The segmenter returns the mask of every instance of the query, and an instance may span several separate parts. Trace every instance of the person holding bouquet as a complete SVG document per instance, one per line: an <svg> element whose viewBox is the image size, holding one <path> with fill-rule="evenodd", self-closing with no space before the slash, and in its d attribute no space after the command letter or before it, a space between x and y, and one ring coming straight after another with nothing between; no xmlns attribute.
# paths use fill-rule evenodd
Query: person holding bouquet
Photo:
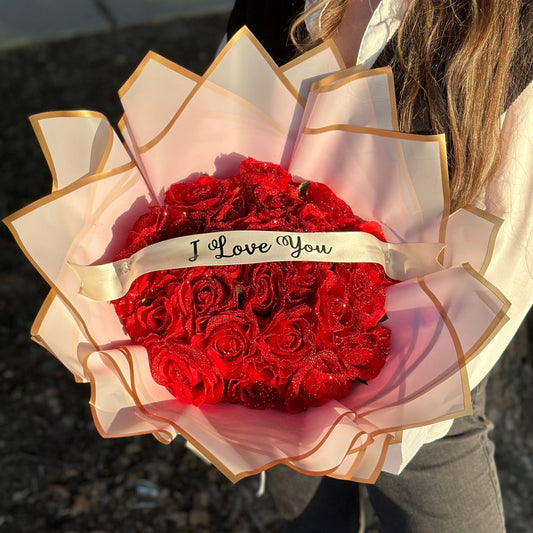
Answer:
<svg viewBox="0 0 533 533"><path fill-rule="evenodd" d="M504 332L481 353L480 369L471 379L473 415L456 419L446 435L434 434L399 476L382 473L375 484L367 486L370 499L385 532L501 532L506 529L494 457L494 446L487 436L492 426L484 412L486 375L503 351L533 302L532 269L528 268L533 220L529 212L533 194L533 4L529 0L333 0L257 1L237 0L228 22L228 38L246 24L280 65L303 51L332 37L347 67L360 66L367 69L390 65L393 70L401 131L416 133L446 133L452 211L472 204L506 220L495 244L494 260L486 274L512 301L515 310ZM274 469L267 473L267 484L278 502L295 501L286 525L288 532L356 531L361 525L357 484L325 477L320 479Z"/></svg>
<svg viewBox="0 0 533 533"><path fill-rule="evenodd" d="M33 338L57 357L80 382L91 383L91 409L97 430L105 437L126 437L149 433L166 445L181 435L233 482L267 470L267 482L276 500L291 507L287 531L354 531L364 527L358 504L359 483L369 484L370 497L385 531L501 532L505 526L484 401L484 379L505 350L533 303L533 265L530 248L533 219L533 123L532 0L365 0L249 2L238 1L227 25L229 40L202 77L150 51L118 92L125 112L118 125L122 139L103 114L89 110L44 112L30 118L52 173L52 192L4 219L24 253L51 287L31 331ZM291 476L274 465L284 465L307 476Z"/></svg>

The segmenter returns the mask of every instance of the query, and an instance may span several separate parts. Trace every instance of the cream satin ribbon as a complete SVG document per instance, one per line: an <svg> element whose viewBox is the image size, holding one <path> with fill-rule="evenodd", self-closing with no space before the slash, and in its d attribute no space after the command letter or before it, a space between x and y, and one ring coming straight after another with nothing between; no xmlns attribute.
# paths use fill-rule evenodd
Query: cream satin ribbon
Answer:
<svg viewBox="0 0 533 533"><path fill-rule="evenodd" d="M309 233L247 230L209 233L174 238L148 246L126 259L101 265L86 266L70 264L82 283L80 293L91 299L101 301L114 300L124 295L137 277L150 272L199 266L235 265L285 261L302 261L348 263L377 263L383 266L388 276L399 281L425 275L443 269L437 258L445 246L441 243L409 243L395 244L383 242L370 234L362 232L343 232Z"/></svg>

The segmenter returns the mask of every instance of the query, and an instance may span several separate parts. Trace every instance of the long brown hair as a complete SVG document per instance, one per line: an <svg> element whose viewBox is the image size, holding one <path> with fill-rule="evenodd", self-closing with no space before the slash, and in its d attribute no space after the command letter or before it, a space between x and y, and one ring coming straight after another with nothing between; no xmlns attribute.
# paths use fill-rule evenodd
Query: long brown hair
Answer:
<svg viewBox="0 0 533 533"><path fill-rule="evenodd" d="M413 120L421 97L427 100L432 131L436 133L446 132L452 156L449 161L452 208L456 208L473 202L492 175L501 158L500 139L501 115L505 109L510 87L510 64L519 44L520 0L409 0L407 11L395 36L396 60L401 70L398 107L401 130L409 132L413 131ZM334 35L349 0L326 0L315 5L311 10L327 7L321 18L319 41L324 40ZM298 29L309 14L310 9L295 21L292 32L292 39L298 42ZM300 47L308 47L311 42L298 43Z"/></svg>

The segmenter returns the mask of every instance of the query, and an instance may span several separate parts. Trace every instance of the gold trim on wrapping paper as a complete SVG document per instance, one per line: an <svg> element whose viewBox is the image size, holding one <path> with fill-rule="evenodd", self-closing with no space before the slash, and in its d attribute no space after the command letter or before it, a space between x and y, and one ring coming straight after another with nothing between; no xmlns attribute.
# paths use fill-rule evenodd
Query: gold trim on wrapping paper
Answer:
<svg viewBox="0 0 533 533"><path fill-rule="evenodd" d="M501 300L502 307L482 336L478 340L465 354L466 363L470 362L473 358L479 354L496 335L509 320L507 313L511 305L511 303L500 290L486 279L469 264L467 263L462 265L466 272L487 288Z"/></svg>
<svg viewBox="0 0 533 533"><path fill-rule="evenodd" d="M349 469L347 474L336 474L332 473L330 477L337 479L362 483L374 484L381 472L389 445L394 441L393 435L387 435L383 440L381 451L378 459L370 477L366 478L362 477L354 477L354 475L364 458L364 456L368 449L375 440L372 438L361 450L352 450L346 454L347 456L357 453L357 456Z"/></svg>
<svg viewBox="0 0 533 533"><path fill-rule="evenodd" d="M330 44L330 48L334 55L337 62L339 66L343 70L347 68L347 66L342 57L339 49L332 38L325 42Z"/></svg>
<svg viewBox="0 0 533 533"><path fill-rule="evenodd" d="M379 476L382 470L383 465L385 461L388 448L392 441L393 437L391 434L385 437L382 447L381 454L371 475L369 478L362 478L352 477L348 479L351 481L362 483L374 484Z"/></svg>
<svg viewBox="0 0 533 533"><path fill-rule="evenodd" d="M451 420L472 414L471 396L469 386L468 376L465 365L457 367L461 378L463 393L463 398L465 407L463 410L452 413L421 422L384 428L368 433L369 436L374 437L386 433L391 433L395 432L395 435L391 435L391 444L399 444L403 440L402 435L404 430L423 427L448 420ZM358 418L361 418L381 409L381 408L367 411ZM403 402L397 402L387 406L387 408L401 406ZM396 439L399 434L399 440Z"/></svg>
<svg viewBox="0 0 533 533"><path fill-rule="evenodd" d="M102 156L102 158L95 172L97 174L103 172L108 160L111 153L112 148L114 139L114 131L110 124L106 121L109 128L108 139L107 145L105 150Z"/></svg>
<svg viewBox="0 0 533 533"><path fill-rule="evenodd" d="M461 377L463 392L463 398L465 407L463 410L452 413L421 422L379 429L367 434L373 437L386 433L391 433L396 432L396 435L400 434L401 435L404 430L423 427L450 420L454 420L458 418L472 414L472 408L468 377L465 364L464 366L458 368ZM391 434L391 444L397 444L402 442L402 438L397 442L395 436ZM387 406L387 407L397 407L403 404L401 403L395 403ZM367 412L364 416L380 409L375 409L375 410Z"/></svg>
<svg viewBox="0 0 533 533"><path fill-rule="evenodd" d="M371 445L374 440L371 437L368 442L357 450L351 450L346 454L346 458L351 455L356 454L356 456L351 466L346 474L336 474L332 473L331 477L336 479L351 480L355 472L360 465L363 459L367 449L369 445Z"/></svg>
<svg viewBox="0 0 533 533"><path fill-rule="evenodd" d="M45 299L41 306L40 310L35 318L30 331L30 335L34 336L41 327L45 317L49 310L56 296L56 293L54 289L51 289Z"/></svg>
<svg viewBox="0 0 533 533"><path fill-rule="evenodd" d="M430 290L424 278L418 278L418 284L431 301L440 314L442 319L448 330L453 342L457 356L459 364L461 367L465 365L465 357L459 337L452 322L447 313L442 303L438 299L436 295Z"/></svg>
<svg viewBox="0 0 533 533"><path fill-rule="evenodd" d="M229 50L243 37L247 37L269 66L273 72L292 95L297 103L304 107L306 102L305 98L300 95L298 91L290 82L259 42L247 27L242 27L231 39L212 63L201 78L192 78L197 84L186 97L174 115L160 133L155 136L152 140L145 144L137 147L139 153L143 153L151 149L162 140L173 126L189 103L206 81L209 81L209 76L217 67ZM124 94L133 84L140 75L147 62L143 62L137 69L134 75L128 80L126 89L123 93L119 92L119 94ZM168 66L172 63L156 54L151 53L149 58ZM214 83L213 86L230 95L243 101L243 99L218 86ZM256 109L252 104L249 104L251 108Z"/></svg>
<svg viewBox="0 0 533 533"><path fill-rule="evenodd" d="M461 359L459 359L460 364L464 366L487 345L509 319L506 313L509 309L511 304L501 291L484 278L467 263L460 266L470 275L483 285L499 299L501 304L501 308L484 332L472 346L469 350L463 353L461 348ZM447 316L443 306L434 294L421 278L419 282L422 289L430 297L442 316L446 316L445 322L455 342L459 342L457 334L448 316Z"/></svg>
<svg viewBox="0 0 533 533"><path fill-rule="evenodd" d="M135 382L134 366L132 360L133 356L127 347L116 348L125 356L130 368L131 388L127 383L126 379L108 352L98 352L105 354L116 369L117 376L139 410L147 417L168 424L179 434L188 440L196 447L229 479L234 483L246 477L257 474L278 464L283 464L305 475L318 476L328 475L341 479L357 481L367 483L374 483L378 476L383 465L388 447L391 443L402 442L397 440L398 434L386 436L380 458L370 478L353 478L351 474L342 476L331 475L338 466L321 471L310 471L293 464L314 454L324 445L337 425L347 416L354 415L354 411L346 411L330 426L327 433L315 447L301 455L282 458L273 460L255 469L234 474L217 458L215 454L201 444L190 434L172 421L151 412L142 404L136 391ZM385 433L398 432L413 427L420 427L466 415L471 413L470 397L466 372L464 365L461 370L466 410L440 417L421 423L382 429L370 433L360 432L352 439L352 445L362 436L366 434L371 439L378 435ZM97 428L101 435L109 438L117 435L106 434L98 421L93 407L96 396L94 377L84 361L83 367L90 378L92 388L91 405ZM160 433L171 434L161 429L151 433L160 441L167 445L172 439L167 440L160 438ZM371 443L365 443L356 449L348 451L345 456L354 453L362 453ZM235 446L260 454L265 452L261 450L255 450L250 446ZM131 436L144 433L131 432L119 436Z"/></svg>
<svg viewBox="0 0 533 533"><path fill-rule="evenodd" d="M130 156L131 159L135 164L139 172L142 176L149 192L153 199L157 199L157 195L153 188L153 187L148 178L148 174L144 167L133 132L126 116L122 115L118 125L120 132L124 139L123 145ZM132 145L130 148L125 139L124 131L126 131Z"/></svg>
<svg viewBox="0 0 533 533"><path fill-rule="evenodd" d="M105 357L109 363L114 369L117 377L122 384L126 393L132 398L137 408L149 419L158 420L177 429L172 422L164 418L152 415L145 410L143 405L139 401L138 397L132 388L128 385L127 380L112 356L107 351L95 351L88 354L83 361L82 364L91 384L91 395L89 403L90 404L94 422L100 435L105 438L142 435L146 434L146 431L126 433L119 435L114 435L105 431L100 423L96 414L96 380L88 365L88 361L91 356L97 354ZM163 429L158 429L156 433L168 433L170 443L173 439L171 433ZM132 371L132 366L130 361L128 361L130 368L130 374ZM123 351L119 349L122 354L125 355Z"/></svg>
<svg viewBox="0 0 533 533"><path fill-rule="evenodd" d="M443 197L443 206L439 237L439 242L446 243L446 232L448 220L450 213L450 203L451 199L450 197L449 176L448 169L447 150L445 136L446 135L442 134L437 136L439 138L439 148L441 168L442 189Z"/></svg>
<svg viewBox="0 0 533 533"><path fill-rule="evenodd" d="M125 114L123 114L117 125L120 133L124 139L123 146L130 156L131 160L134 162L142 176L153 198L158 198L148 179L144 176L147 176L141 160L136 141L130 125ZM127 131L127 134L132 143L131 148L127 143L125 139L124 131ZM136 153L132 154L132 149Z"/></svg>
<svg viewBox="0 0 533 533"><path fill-rule="evenodd" d="M240 105L256 114L261 116L261 120L265 123L269 123L271 127L283 135L287 136L288 130L284 129L268 115L243 98L213 83L212 83L209 90L225 95L227 99L239 102ZM180 106L178 110L171 120L163 129L159 134L150 141L142 146L137 146L137 150L139 154L145 153L151 149L164 139L181 115L189 105L194 96L197 94L198 90L204 86L204 81L201 84L196 86L187 97ZM132 131L126 119L125 123L130 133ZM135 141L134 135L131 135L132 139ZM207 83L209 80L205 80Z"/></svg>
<svg viewBox="0 0 533 533"><path fill-rule="evenodd" d="M439 232L439 243L445 243L447 222L450 214L449 207L450 196L449 191L446 149L445 137L443 134L429 135L424 135L394 131L343 124L334 124L318 128L304 128L302 134L309 135L316 135L333 131L342 131L360 134L368 134L402 140L410 140L422 142L434 142L438 143L440 159L441 173L441 182L443 199L442 214ZM410 181L407 185L415 205L419 205L418 199ZM419 217L420 228L424 227L423 220ZM406 165L402 155L400 163Z"/></svg>
<svg viewBox="0 0 533 533"><path fill-rule="evenodd" d="M492 259L494 251L497 235L503 223L502 219L498 217L471 205L463 207L463 209L471 213L492 223L493 227L487 248L485 259L481 267L478 272L482 276L484 275Z"/></svg>
<svg viewBox="0 0 533 533"><path fill-rule="evenodd" d="M111 355L105 351L97 351L87 355L82 364L91 384L91 398L90 403L93 416L98 432L104 437L108 438L117 436L124 437L148 433L146 432L134 432L117 435L106 433L98 420L96 413L96 379L88 367L88 360L95 352L104 355L112 365L115 370L116 375L126 391L142 414L148 418L168 424L179 434L183 436L196 447L229 479L234 483L246 477L257 474L278 464L283 464L303 474L318 476L328 475L335 470L339 465L323 471L308 471L291 463L295 461L300 461L314 454L324 445L335 428L345 417L355 414L348 411L339 416L337 420L330 426L327 433L317 445L310 450L300 455L276 459L255 469L234 474L217 458L215 454L201 444L191 435L174 422L151 412L142 404L136 391L134 367L132 360L133 356L126 346L116 349L123 354L130 368L131 387L128 383L124 375ZM161 429L151 433L161 442L167 444L174 438L170 438L168 442L160 438L159 433L171 434ZM263 455L266 452L245 446L236 446ZM361 431L352 440L352 445L365 433Z"/></svg>
<svg viewBox="0 0 533 533"><path fill-rule="evenodd" d="M120 132L125 127L127 128L131 138L135 145L137 154L146 151L158 142L172 126L198 89L203 82L203 78L158 54L152 51L149 51L138 66L134 72L122 87L118 91L119 97L123 98L139 78L147 65L151 60L187 78L197 84L195 86L180 106L171 121L153 140L140 148L137 143L128 124L126 114L123 114L118 125Z"/></svg>
<svg viewBox="0 0 533 533"><path fill-rule="evenodd" d="M118 367L117 366L117 371L120 380L123 384L128 393L139 409L147 418L160 421L171 426L178 434L180 433L178 425L165 417L149 412L140 400L137 391L133 359L131 352L125 345L116 349L123 354L123 355L128 363L130 376L129 376L131 387ZM105 354L111 361L113 359L106 351ZM114 360L112 365L116 366ZM170 441L174 439L171 438Z"/></svg>
<svg viewBox="0 0 533 533"><path fill-rule="evenodd" d="M155 136L152 140L145 144L141 146L137 146L137 150L139 154L146 152L152 148L156 145L165 137L168 132L173 126L178 119L189 104L192 99L203 85L203 80L197 84L187 96L178 109L174 115L160 133Z"/></svg>
<svg viewBox="0 0 533 533"><path fill-rule="evenodd" d="M329 427L324 437L322 437L320 441L307 451L303 453L286 458L287 461L294 461L298 462L306 459L319 451L326 443L329 439L331 434L344 418L351 416L355 417L352 411L347 410L339 416ZM232 441L234 447L261 455L266 455L264 449L257 448L249 445L244 445L237 441ZM348 447L349 450L357 440L367 434L363 431L359 431L352 440L350 447ZM269 464L268 462L266 469L279 463L280 459L273 459ZM367 444L362 444L359 448L363 448Z"/></svg>
<svg viewBox="0 0 533 533"><path fill-rule="evenodd" d="M417 223L418 240L424 241L420 234L425 227L424 220L424 214L422 210L420 199L410 174L403 147L396 142L393 149L397 156L400 178L406 190L411 202L411 210L413 218L416 219ZM444 250L442 250L437 259L441 256Z"/></svg>
<svg viewBox="0 0 533 533"><path fill-rule="evenodd" d="M20 239L18 234L13 226L4 218L4 223L7 225L20 248L30 262L41 276L63 301L77 319L81 325L89 342L97 349L100 348L90 333L86 324L83 318L72 303L66 297L45 273L37 262L33 258ZM55 353L51 351L52 354L56 357Z"/></svg>
<svg viewBox="0 0 533 533"><path fill-rule="evenodd" d="M470 390L468 384L468 378L465 365L459 371L461 376L463 389L463 396L465 407L463 410L431 419L426 421L380 429L367 434L373 437L386 433L391 433L396 432L396 434L401 433L405 430L424 427L449 420L454 420L461 417L471 415L473 411L472 410ZM391 435L391 444L398 444L402 442L402 440L396 441L394 435ZM402 403L397 403L386 407L398 407ZM372 410L367 413L373 412Z"/></svg>
<svg viewBox="0 0 533 533"><path fill-rule="evenodd" d="M207 79L212 72L216 69L224 57L235 44L242 38L247 37L269 66L273 72L294 97L302 106L305 106L305 100L280 69L255 36L245 25L239 30L237 31L210 65L202 77L202 80Z"/></svg>
<svg viewBox="0 0 533 533"><path fill-rule="evenodd" d="M242 472L238 475L237 481L246 477L259 474L261 472L280 464L287 466L296 471L305 475L316 476L328 476L338 468L340 464L331 468L319 471L311 470L307 470L293 463L295 461L299 461L308 457L318 452L321 447L325 444L326 439L323 439L320 444L314 447L311 451L299 456L293 456L274 460L256 469L248 471ZM333 424L328 432L328 436L334 428L346 414L354 414L352 413L345 413ZM353 438L351 444L355 443L365 433L361 431ZM346 452L345 457L340 461L343 461L346 456L350 452ZM365 445L363 445L364 450Z"/></svg>
<svg viewBox="0 0 533 533"><path fill-rule="evenodd" d="M288 136L289 130L283 128L274 120L268 115L243 98L217 85L212 83L210 87L212 91L217 91L221 94L223 94L229 99L239 102L242 107L247 109L253 113L261 116L264 123L269 123L271 128L276 130L283 135Z"/></svg>
<svg viewBox="0 0 533 533"><path fill-rule="evenodd" d="M392 126L394 131L399 131L398 117L394 85L394 80L391 68L388 66L370 70L361 70L361 67L355 67L333 74L314 82L311 86L310 91L317 91L320 93L335 91L341 87L356 80L385 75L386 75L389 92L389 100Z"/></svg>
<svg viewBox="0 0 533 533"><path fill-rule="evenodd" d="M133 73L118 91L118 94L121 99L126 94L141 75L149 61L152 60L197 83L200 81L201 77L179 65L152 51L149 51L144 57Z"/></svg>
<svg viewBox="0 0 533 533"><path fill-rule="evenodd" d="M439 148L446 151L445 138L443 134L431 135L425 135L395 131L344 124L334 124L318 128L304 128L303 133L309 135L313 135L325 133L331 131L344 131L353 133L370 134L383 137L388 137L403 140L411 140L425 142L436 142L439 144Z"/></svg>
<svg viewBox="0 0 533 533"><path fill-rule="evenodd" d="M45 299L31 327L30 334L32 340L44 348L53 356L65 367L64 363L60 359L42 337L38 333L38 331L41 327L45 317L57 296L56 290L52 288ZM85 383L86 381L82 376L72 373L76 383Z"/></svg>
<svg viewBox="0 0 533 533"><path fill-rule="evenodd" d="M68 369L64 363L44 340L40 335L36 335L30 337L32 341L36 342L39 345L46 350L65 368L73 375L75 383L80 384L87 383L87 379L74 373L69 369Z"/></svg>
<svg viewBox="0 0 533 533"><path fill-rule="evenodd" d="M366 77L372 76L372 70L364 70L361 65L357 65L332 73L313 82L310 86L310 91L321 90L327 90L328 85L340 82L346 79L353 80L357 79L358 75L361 74L363 78ZM381 70L389 68L387 67L381 67L378 69L372 69L375 70Z"/></svg>
<svg viewBox="0 0 533 533"><path fill-rule="evenodd" d="M40 124L42 120L57 118L98 118L104 121L110 127L110 134L104 155L98 166L96 173L100 172L104 168L110 153L113 141L113 130L106 117L102 113L86 110L81 110L77 111L56 111L37 114L30 116L29 119L46 160L53 178L52 192L59 190L57 173L49 147Z"/></svg>
<svg viewBox="0 0 533 533"><path fill-rule="evenodd" d="M45 317L49 310L56 296L55 290L51 289L48 294L39 311L34 321L30 330L30 338L35 342L47 350L51 354L59 360L58 356L54 352L48 344L38 332L41 327ZM75 375L76 382L80 377Z"/></svg>
<svg viewBox="0 0 533 533"><path fill-rule="evenodd" d="M99 347L91 334L85 321L74 305L62 292L50 278L46 274L24 245L14 225L14 221L42 206L54 201L58 198L85 186L101 180L109 178L135 168L135 164L131 162L123 166L97 175L92 175L74 182L62 189L57 190L25 207L3 219L4 224L8 227L19 247L36 270L62 300L76 318L89 342L99 351Z"/></svg>
<svg viewBox="0 0 533 533"><path fill-rule="evenodd" d="M39 335L29 337L35 342L45 349L65 368L73 375L75 383L79 384L83 383L87 383L87 380L82 376L76 374L66 367L64 363L44 340L40 335Z"/></svg>
<svg viewBox="0 0 533 533"><path fill-rule="evenodd" d="M393 439L390 444L399 444L403 442L403 431L401 430L395 432Z"/></svg>
<svg viewBox="0 0 533 533"><path fill-rule="evenodd" d="M10 229L13 232L12 222L33 211L38 208L74 191L85 186L120 174L132 169L136 168L135 162L131 161L130 162L110 170L96 174L92 174L76 181L61 189L56 190L24 207L12 214L4 218L3 221Z"/></svg>
<svg viewBox="0 0 533 533"><path fill-rule="evenodd" d="M122 144L130 156L130 157L135 163L140 172L144 175L141 170L138 160L136 160L131 152L131 149L128 145L125 139L124 131L127 131L129 137L132 141L133 145L132 149L136 150L136 154L138 157L138 152L137 147L132 131L125 114L123 114L117 123L117 127L119 132L122 136L123 142ZM147 179L144 179L150 190L152 190L149 184Z"/></svg>
<svg viewBox="0 0 533 533"><path fill-rule="evenodd" d="M278 68L284 73L296 67L302 63L327 49L331 50L338 65L338 70L345 70L346 66L342 58L337 46L333 40L331 39L325 41L296 57L287 63Z"/></svg>
<svg viewBox="0 0 533 533"><path fill-rule="evenodd" d="M369 434L373 436L386 432L401 431L415 427L421 427L443 421L468 415L472 413L469 383L466 367L467 360L462 348L458 335L444 307L437 297L429 288L423 278L418 278L418 283L423 291L433 304L442 318L443 322L447 329L454 345L458 362L458 369L461 379L465 409L457 412L445 415L423 422L419 422L412 424L391 427L384 429L383 428ZM381 408L367 410L357 412L357 418L363 418L381 409ZM401 399L403 400L387 405L387 408L396 407L405 403L406 398ZM408 401L413 400L420 396L418 392L406 399ZM500 314L493 321L486 331L497 326L495 324ZM427 382L429 386L442 381L439 377L432 382ZM451 372L448 377L455 373ZM485 338L484 334L481 338Z"/></svg>

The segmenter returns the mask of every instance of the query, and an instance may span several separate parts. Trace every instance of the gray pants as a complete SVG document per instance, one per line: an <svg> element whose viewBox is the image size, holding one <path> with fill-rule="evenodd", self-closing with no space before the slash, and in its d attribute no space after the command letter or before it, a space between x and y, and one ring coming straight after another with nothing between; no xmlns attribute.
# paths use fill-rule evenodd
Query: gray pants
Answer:
<svg viewBox="0 0 533 533"><path fill-rule="evenodd" d="M416 532L421 533L501 533L505 531L503 509L498 479L494 461L494 446L487 436L493 425L484 416L485 398L485 382L472 392L473 415L456 420L447 436L423 447L400 476L382 473L374 485L367 485L368 494L384 533ZM325 477L320 480L299 475L295 476L286 469L283 473L279 470L273 472L272 476L267 475L267 481L275 500L280 501L283 497L286 508L291 493L298 495L303 512L296 518L286 522L286 531L292 533L356 533L359 526L359 488L357 484ZM311 500L306 507L302 505L305 492Z"/></svg>

